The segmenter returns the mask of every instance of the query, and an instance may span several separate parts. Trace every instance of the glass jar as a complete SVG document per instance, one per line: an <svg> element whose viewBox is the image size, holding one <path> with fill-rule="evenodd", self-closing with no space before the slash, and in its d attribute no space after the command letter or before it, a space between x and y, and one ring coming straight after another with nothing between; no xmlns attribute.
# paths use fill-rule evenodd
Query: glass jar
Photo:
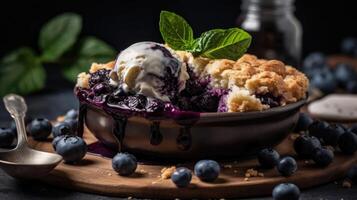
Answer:
<svg viewBox="0 0 357 200"><path fill-rule="evenodd" d="M294 8L294 0L243 0L241 8L243 10L237 20L237 25L248 32L252 35L252 42L248 52L257 56L260 58L271 59L276 59L284 61L287 64L297 67L299 66L302 46L302 29L300 24L293 14Z"/></svg>

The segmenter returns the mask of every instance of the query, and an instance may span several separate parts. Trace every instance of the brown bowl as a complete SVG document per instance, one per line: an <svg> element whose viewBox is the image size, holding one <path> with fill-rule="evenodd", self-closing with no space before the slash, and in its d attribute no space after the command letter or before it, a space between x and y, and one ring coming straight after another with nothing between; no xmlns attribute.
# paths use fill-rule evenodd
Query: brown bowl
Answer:
<svg viewBox="0 0 357 200"><path fill-rule="evenodd" d="M216 158L225 158L249 155L264 147L270 147L276 145L286 137L296 124L298 117L299 109L305 104L306 100L300 100L298 102L258 112L232 113L201 113L199 117L194 124L187 126L170 119L158 120L154 122L143 117L131 117L125 121L121 119L116 119L99 109L91 106L86 106L86 111L83 119L88 129L105 145L115 150L128 152L160 158L183 159Z"/></svg>

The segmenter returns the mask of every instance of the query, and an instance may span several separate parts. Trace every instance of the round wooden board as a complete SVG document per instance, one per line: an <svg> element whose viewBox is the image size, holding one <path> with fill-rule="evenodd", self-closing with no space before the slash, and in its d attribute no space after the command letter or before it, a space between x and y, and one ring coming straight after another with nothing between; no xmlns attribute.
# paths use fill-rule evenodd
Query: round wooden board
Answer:
<svg viewBox="0 0 357 200"><path fill-rule="evenodd" d="M58 186L81 191L112 196L148 198L163 198L167 199L180 198L233 198L271 195L272 188L276 185L283 182L291 182L296 184L302 189L330 182L345 175L346 170L352 166L357 160L357 155L351 156L345 156L337 153L334 161L328 168L320 168L314 165L311 161L307 162L304 160L298 160L298 170L293 176L286 178L279 175L275 169L267 170L259 169L258 163L255 159L247 160L240 160L228 162L220 162L222 170L218 180L213 183L204 183L194 176L190 185L188 188L176 188L170 179L163 180L160 177L162 168L171 166L140 164L135 174L129 177L122 177L116 174L111 167L111 160L97 155L87 154L83 161L76 165L70 165L62 163L58 166L47 176L41 178L41 181ZM50 142L41 142L29 141L34 148L46 151L53 151L52 146ZM283 143L277 146L278 151L284 154L291 152L291 137L288 137ZM264 177L254 177L244 181L246 169L255 168L260 172L264 173ZM88 144L95 141L94 137L86 129L84 137ZM193 168L192 164L186 164L191 170Z"/></svg>

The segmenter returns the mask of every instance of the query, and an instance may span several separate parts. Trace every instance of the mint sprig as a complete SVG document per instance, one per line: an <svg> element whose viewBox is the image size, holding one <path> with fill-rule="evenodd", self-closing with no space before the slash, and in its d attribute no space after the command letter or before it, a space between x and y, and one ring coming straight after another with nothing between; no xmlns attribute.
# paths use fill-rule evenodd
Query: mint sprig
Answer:
<svg viewBox="0 0 357 200"><path fill-rule="evenodd" d="M0 96L4 95L7 93L14 92L22 94L27 94L31 92L36 91L43 88L45 84L45 71L39 59L32 49L25 47L23 47L10 53L6 56L0 61Z"/></svg>
<svg viewBox="0 0 357 200"><path fill-rule="evenodd" d="M79 15L72 13L64 13L64 14L57 16L44 25L40 32L39 39L39 46L43 52L41 57L43 61L51 62L59 58L68 50L74 45L80 32L82 28L82 19Z"/></svg>
<svg viewBox="0 0 357 200"><path fill-rule="evenodd" d="M53 18L42 27L39 37L39 49L41 50L38 54L32 49L28 47L19 48L4 56L0 61L0 96L10 93L28 94L45 88L46 76L45 67L61 67L62 73L68 81L75 82L77 73L84 71L88 71L91 62L106 62L115 59L116 51L106 43L94 37L85 37L83 40L78 38L82 28L82 17L74 13L65 13Z"/></svg>
<svg viewBox="0 0 357 200"><path fill-rule="evenodd" d="M196 47L193 49L193 53L197 53L204 57L215 59L220 59L224 58L228 59L235 60L242 56L246 51L249 47L251 42L251 37L248 33L241 29L237 28L231 28L226 30L222 29L216 29L208 31L202 34L200 38L197 39Z"/></svg>
<svg viewBox="0 0 357 200"><path fill-rule="evenodd" d="M193 35L193 31L191 27L186 21L185 19L178 15L174 13L166 11L161 11L160 16L159 26L161 34L165 42L170 45L173 49L180 50L185 50L191 47L194 41Z"/></svg>
<svg viewBox="0 0 357 200"><path fill-rule="evenodd" d="M183 50L191 52L196 56L206 57L212 59L227 59L236 60L242 56L246 52L250 45L251 41L251 36L243 30L238 28L222 29L215 29L205 32L198 38L194 39L192 29L185 19L174 13L166 11L162 11L160 15L160 31L165 43L175 50Z"/></svg>

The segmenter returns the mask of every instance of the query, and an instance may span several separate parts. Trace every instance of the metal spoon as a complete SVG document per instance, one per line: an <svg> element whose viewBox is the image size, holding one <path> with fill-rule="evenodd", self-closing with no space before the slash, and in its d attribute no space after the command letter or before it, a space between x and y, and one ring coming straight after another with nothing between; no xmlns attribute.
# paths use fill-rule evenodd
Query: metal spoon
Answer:
<svg viewBox="0 0 357 200"><path fill-rule="evenodd" d="M5 172L11 176L18 178L37 178L48 174L52 170L61 162L62 158L61 156L53 153L49 153L36 150L33 149L28 146L24 120L26 111L27 111L27 106L24 100L21 96L13 94L9 94L3 98L6 108L11 115L14 119L16 123L18 140L16 148L8 151L4 151L0 152L0 166Z"/></svg>

